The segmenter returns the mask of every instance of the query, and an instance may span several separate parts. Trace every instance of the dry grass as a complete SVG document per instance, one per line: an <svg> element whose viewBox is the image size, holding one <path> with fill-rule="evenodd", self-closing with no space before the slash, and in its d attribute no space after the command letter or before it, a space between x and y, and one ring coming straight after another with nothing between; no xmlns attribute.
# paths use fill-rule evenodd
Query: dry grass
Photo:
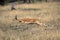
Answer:
<svg viewBox="0 0 60 40"><path fill-rule="evenodd" d="M55 2L51 3L42 3L28 4L18 4L14 7L16 7L16 10L11 11L10 9L10 5L7 5L3 7L0 6L0 40L60 40L60 1L59 3ZM32 17L33 18L39 18L41 23L48 25L46 26L42 25L40 26L36 24L20 23L14 19L16 14L17 16L18 14L18 18Z"/></svg>

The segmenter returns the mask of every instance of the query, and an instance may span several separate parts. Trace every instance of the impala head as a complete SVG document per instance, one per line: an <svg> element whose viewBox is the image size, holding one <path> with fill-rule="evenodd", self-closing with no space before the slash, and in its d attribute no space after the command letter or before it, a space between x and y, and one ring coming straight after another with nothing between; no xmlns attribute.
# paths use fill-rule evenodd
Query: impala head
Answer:
<svg viewBox="0 0 60 40"><path fill-rule="evenodd" d="M15 20L20 21L18 22L23 22L23 21L18 19L17 15L15 15Z"/></svg>

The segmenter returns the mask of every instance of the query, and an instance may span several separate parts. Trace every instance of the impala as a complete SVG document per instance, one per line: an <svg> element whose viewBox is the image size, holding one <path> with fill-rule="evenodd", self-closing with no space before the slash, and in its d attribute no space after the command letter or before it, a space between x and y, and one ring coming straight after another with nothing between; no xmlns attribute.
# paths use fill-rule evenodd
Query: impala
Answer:
<svg viewBox="0 0 60 40"><path fill-rule="evenodd" d="M22 18L18 19L16 14L15 18L18 22L25 23L35 23L39 25L46 25L42 23L41 24L38 18Z"/></svg>

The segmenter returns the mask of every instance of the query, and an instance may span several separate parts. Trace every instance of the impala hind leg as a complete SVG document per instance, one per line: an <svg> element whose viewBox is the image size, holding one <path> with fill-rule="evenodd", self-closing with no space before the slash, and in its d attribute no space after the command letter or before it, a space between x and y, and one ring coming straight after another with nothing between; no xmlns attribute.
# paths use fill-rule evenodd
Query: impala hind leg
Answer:
<svg viewBox="0 0 60 40"><path fill-rule="evenodd" d="M46 24L42 23L41 24L38 20L36 23L41 26L48 26Z"/></svg>

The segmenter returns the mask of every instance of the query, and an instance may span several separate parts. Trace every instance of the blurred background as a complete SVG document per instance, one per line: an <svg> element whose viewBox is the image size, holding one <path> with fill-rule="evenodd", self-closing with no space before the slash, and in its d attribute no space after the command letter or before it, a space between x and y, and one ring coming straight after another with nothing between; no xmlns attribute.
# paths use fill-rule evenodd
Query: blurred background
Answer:
<svg viewBox="0 0 60 40"><path fill-rule="evenodd" d="M16 2L23 3L31 3L42 2L59 2L60 0L0 0L0 5L4 5L8 3Z"/></svg>

